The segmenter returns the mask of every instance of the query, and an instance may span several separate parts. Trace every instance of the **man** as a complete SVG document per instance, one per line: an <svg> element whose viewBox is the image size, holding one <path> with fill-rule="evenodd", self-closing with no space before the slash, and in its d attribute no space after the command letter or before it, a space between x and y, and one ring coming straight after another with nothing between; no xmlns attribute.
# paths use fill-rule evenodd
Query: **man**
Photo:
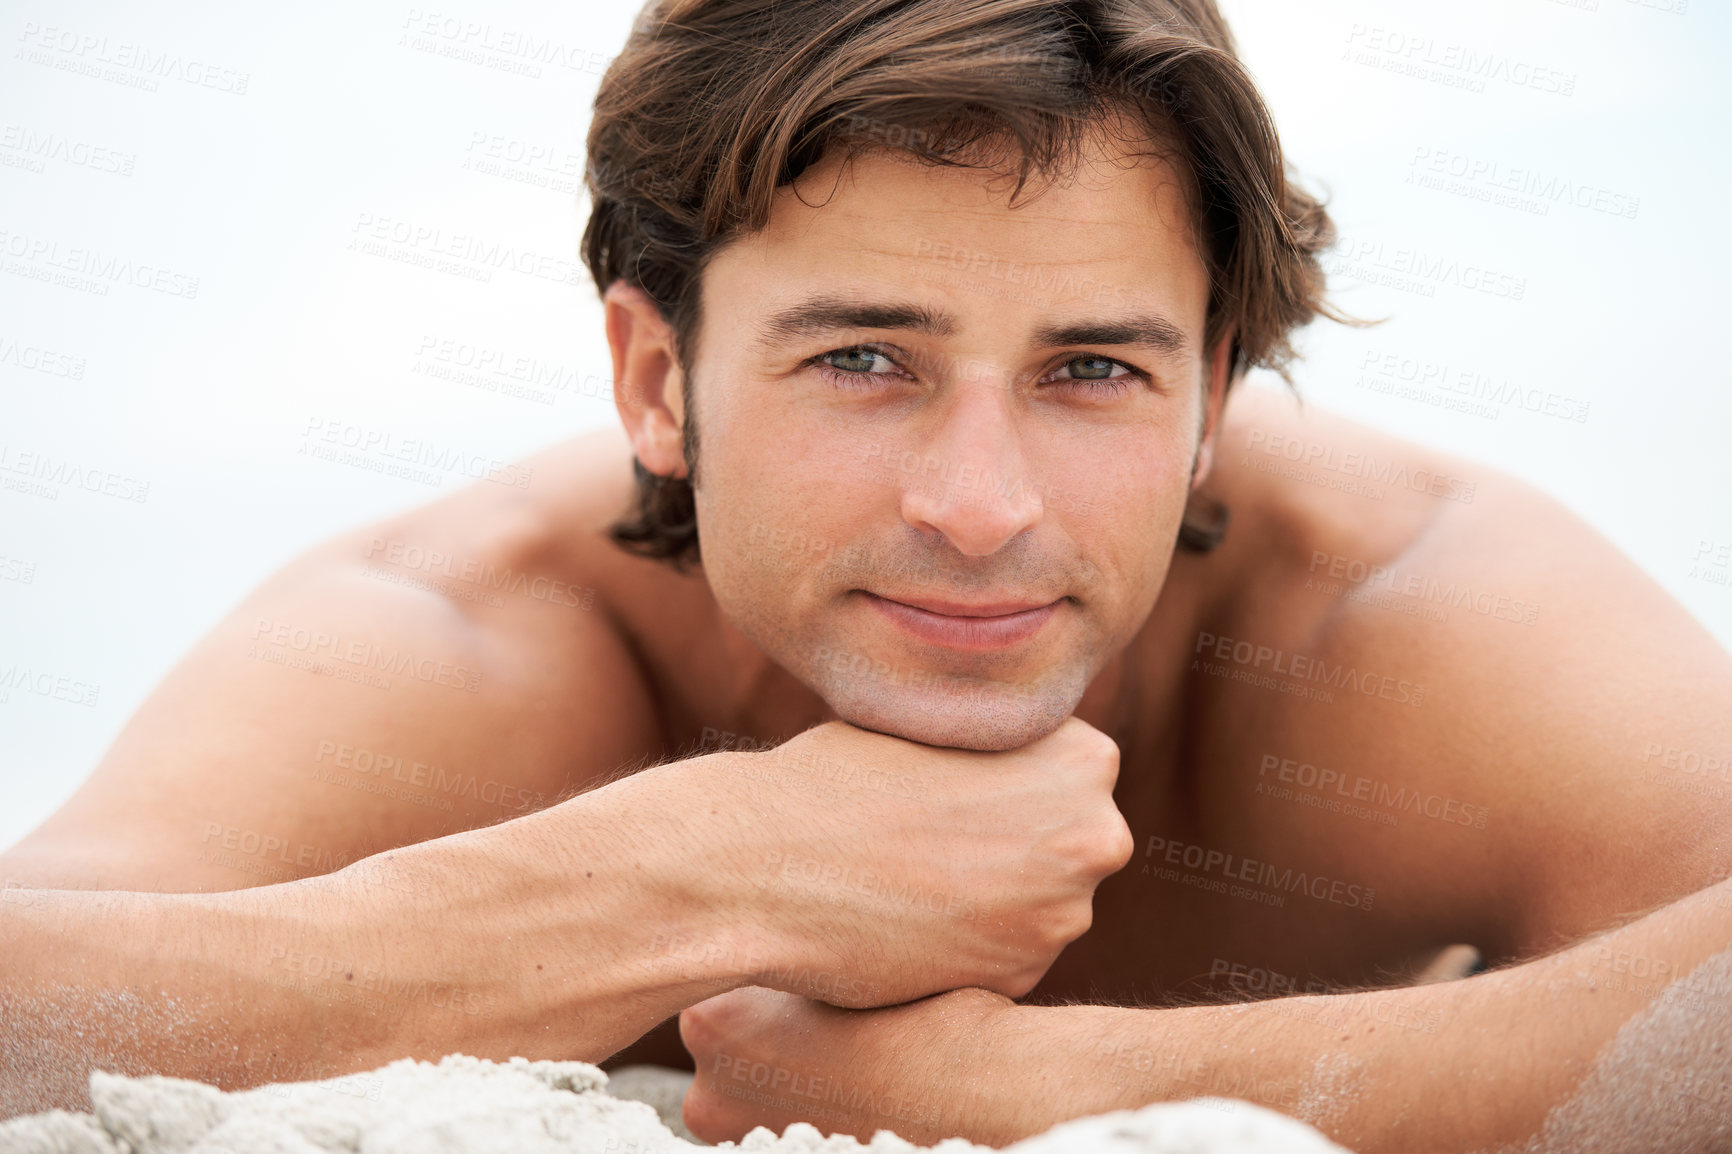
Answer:
<svg viewBox="0 0 1732 1154"><path fill-rule="evenodd" d="M1356 1150L1710 1148L1727 1127L1726 1013L1732 662L1656 585L1558 506L1514 481L1235 385L1248 367L1285 365L1290 331L1324 310L1317 256L1331 238L1321 207L1284 179L1278 144L1218 15L1204 0L926 0L862 3L684 0L649 9L601 89L591 136L590 266L603 290L624 438L597 435L537 456L530 489L483 486L324 545L265 584L170 675L68 806L0 859L0 1093L8 1113L78 1102L91 1064L253 1085L462 1050L483 1056L696 1058L687 1121L711 1140L806 1118L829 1130L1003 1143L1073 1116L1205 1093L1245 1098L1300 1116ZM1489 968L1457 982L1423 982L1465 942Z"/></svg>

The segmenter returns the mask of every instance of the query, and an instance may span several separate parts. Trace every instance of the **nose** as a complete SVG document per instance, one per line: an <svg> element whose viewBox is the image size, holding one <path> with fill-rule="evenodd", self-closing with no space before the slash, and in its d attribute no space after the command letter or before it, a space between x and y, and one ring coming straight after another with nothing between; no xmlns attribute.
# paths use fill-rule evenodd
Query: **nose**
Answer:
<svg viewBox="0 0 1732 1154"><path fill-rule="evenodd" d="M962 554L987 557L1039 523L1045 510L1038 481L1029 474L1018 439L1011 391L979 380L955 394L934 436L920 449L917 469L903 469L901 512L905 521L916 528L941 534Z"/></svg>

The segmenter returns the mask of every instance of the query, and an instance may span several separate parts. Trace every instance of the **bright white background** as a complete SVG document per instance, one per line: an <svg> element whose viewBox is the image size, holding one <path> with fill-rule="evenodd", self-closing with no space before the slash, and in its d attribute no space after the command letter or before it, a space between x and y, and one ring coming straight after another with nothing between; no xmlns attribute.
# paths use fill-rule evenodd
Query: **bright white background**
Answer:
<svg viewBox="0 0 1732 1154"><path fill-rule="evenodd" d="M310 421L329 421L507 461L612 419L599 307L576 262L585 209L576 190L591 97L634 12L625 2L466 3L437 11L367 0L256 6L162 0L144 7L104 0L8 1L0 15L0 483L0 533L0 679L43 673L100 689L95 706L0 687L0 847L20 837L71 792L166 669L255 583L318 539L452 490L301 454ZM1226 7L1301 173L1326 188L1352 251L1335 264L1341 301L1357 313L1394 317L1376 331L1314 330L1299 383L1316 403L1522 476L1556 495L1627 551L1726 643L1732 643L1732 570L1708 563L1732 538L1732 406L1721 358L1732 242L1725 221L1732 15L1707 0L1475 0L1423 4L1407 0L1227 0ZM543 276L459 261L456 272L406 262L429 243L350 248L364 220L536 254ZM534 360L562 386L513 397L498 374L452 380L425 350L444 343ZM1442 407L1454 394L1426 382L1403 396L1372 385L1388 356L1486 382L1471 412ZM30 476L27 453L73 465L98 491ZM1523 290L1519 302L1465 287L1466 269L1490 270ZM528 35L555 50L529 73L507 48ZM1436 271L1395 287L1368 283L1404 260ZM1501 180L1528 187L1518 204L1491 201ZM45 281L79 267L74 286ZM1492 72L1476 84L1468 59Z"/></svg>

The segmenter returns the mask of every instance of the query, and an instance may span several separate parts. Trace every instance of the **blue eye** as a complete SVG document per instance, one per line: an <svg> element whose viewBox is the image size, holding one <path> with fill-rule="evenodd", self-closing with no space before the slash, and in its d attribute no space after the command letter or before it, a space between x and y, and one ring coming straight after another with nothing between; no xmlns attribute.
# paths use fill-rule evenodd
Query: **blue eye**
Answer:
<svg viewBox="0 0 1732 1154"><path fill-rule="evenodd" d="M1047 379L1074 382L1088 392L1115 393L1124 391L1133 379L1141 379L1140 374L1122 363L1111 359L1092 355L1072 357Z"/></svg>
<svg viewBox="0 0 1732 1154"><path fill-rule="evenodd" d="M893 357L868 346L853 346L848 348L830 351L814 358L808 363L832 384L845 389L860 390L879 389L912 380Z"/></svg>
<svg viewBox="0 0 1732 1154"><path fill-rule="evenodd" d="M896 367L889 358L869 348L856 347L823 354L817 360L841 373L852 375L887 375L880 370L892 370Z"/></svg>
<svg viewBox="0 0 1732 1154"><path fill-rule="evenodd" d="M1064 364L1059 371L1068 374L1068 379L1096 381L1111 379L1123 375L1128 375L1129 370L1119 363L1106 358L1091 356L1073 358ZM1114 374L1113 368L1125 369L1124 373Z"/></svg>
<svg viewBox="0 0 1732 1154"><path fill-rule="evenodd" d="M883 386L898 381L913 381L913 377L902 368L895 356L871 346L851 346L820 354L807 362L835 385L858 388ZM1148 381L1145 374L1117 360L1092 354L1072 356L1043 379L1041 383L1061 383L1071 386L1074 392L1104 397L1126 392L1134 381Z"/></svg>

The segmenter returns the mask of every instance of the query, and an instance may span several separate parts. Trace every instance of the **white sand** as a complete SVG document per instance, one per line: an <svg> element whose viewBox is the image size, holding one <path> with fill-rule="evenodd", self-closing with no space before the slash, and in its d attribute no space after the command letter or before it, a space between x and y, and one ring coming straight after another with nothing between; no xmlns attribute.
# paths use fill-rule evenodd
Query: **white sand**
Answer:
<svg viewBox="0 0 1732 1154"><path fill-rule="evenodd" d="M227 1094L202 1083L163 1077L130 1078L95 1072L90 1076L94 1115L54 1111L0 1123L0 1152L7 1154L323 1154L670 1154L705 1149L671 1132L657 1113L677 1122L679 1101L691 1076L642 1066L620 1071L611 1090L648 1099L656 1107L610 1095L609 1076L588 1063L515 1060L503 1064L452 1054L436 1065L404 1059L375 1071L322 1081L268 1086ZM1342 1154L1344 1150L1298 1121L1241 1101L1201 1099L1076 1120L1005 1149L1024 1154ZM918 1148L885 1130L864 1146L849 1137L823 1138L815 1127L795 1122L780 1138L764 1127L721 1149L786 1154L910 1153L975 1154L990 1149L958 1139Z"/></svg>

